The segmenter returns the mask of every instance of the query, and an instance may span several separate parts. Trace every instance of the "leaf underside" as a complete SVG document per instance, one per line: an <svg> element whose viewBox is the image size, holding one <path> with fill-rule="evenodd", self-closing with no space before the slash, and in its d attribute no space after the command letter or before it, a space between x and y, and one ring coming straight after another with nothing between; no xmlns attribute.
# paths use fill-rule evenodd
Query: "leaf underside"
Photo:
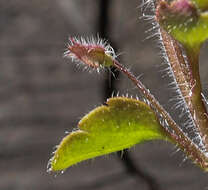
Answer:
<svg viewBox="0 0 208 190"><path fill-rule="evenodd" d="M128 148L138 143L150 140L159 139L167 140L167 137L163 131L162 127L159 123L155 114L149 106L142 102L134 99L127 98L121 97L111 98L107 101L107 105L102 106L98 107L85 116L79 123L79 130L72 132L63 139L54 154L54 155L50 161L50 170L55 171L66 169L68 167L81 161L85 160L110 153Z"/></svg>

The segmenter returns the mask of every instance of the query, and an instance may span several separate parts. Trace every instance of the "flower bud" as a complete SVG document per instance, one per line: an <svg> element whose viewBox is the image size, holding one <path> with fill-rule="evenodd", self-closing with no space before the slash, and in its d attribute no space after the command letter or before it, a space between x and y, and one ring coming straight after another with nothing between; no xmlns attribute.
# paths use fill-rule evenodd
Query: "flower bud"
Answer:
<svg viewBox="0 0 208 190"><path fill-rule="evenodd" d="M78 38L70 38L70 41L68 45L67 50L64 55L71 58L71 59L90 67L93 68L108 67L113 65L115 57L116 57L113 48L104 41L100 39L96 40L93 38L85 40L84 38L76 39Z"/></svg>
<svg viewBox="0 0 208 190"><path fill-rule="evenodd" d="M170 4L165 1L161 1L158 6L157 8L156 17L159 23L169 31L170 33L177 28L181 28L181 29L193 26L197 21L198 19L198 15L196 7L188 0L176 0L171 2Z"/></svg>
<svg viewBox="0 0 208 190"><path fill-rule="evenodd" d="M206 11L203 11L196 6L196 3L190 0L175 0L170 3L166 1L162 0L163 1L160 1L157 7L156 14L156 19L160 24L161 28L162 27L177 40L183 44L183 45L191 47L200 46L208 37L208 15Z"/></svg>

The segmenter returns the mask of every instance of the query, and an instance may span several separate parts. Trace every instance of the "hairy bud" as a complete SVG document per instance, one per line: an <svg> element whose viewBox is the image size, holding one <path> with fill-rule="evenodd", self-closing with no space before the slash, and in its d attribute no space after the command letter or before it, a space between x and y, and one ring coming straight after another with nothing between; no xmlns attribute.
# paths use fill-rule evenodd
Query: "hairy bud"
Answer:
<svg viewBox="0 0 208 190"><path fill-rule="evenodd" d="M115 58L116 57L113 48L104 41L105 40L91 38L86 39L82 38L79 39L75 38L70 38L69 45L68 43L67 50L64 55L71 58L72 60L83 64L86 66L93 68L99 68L112 66Z"/></svg>

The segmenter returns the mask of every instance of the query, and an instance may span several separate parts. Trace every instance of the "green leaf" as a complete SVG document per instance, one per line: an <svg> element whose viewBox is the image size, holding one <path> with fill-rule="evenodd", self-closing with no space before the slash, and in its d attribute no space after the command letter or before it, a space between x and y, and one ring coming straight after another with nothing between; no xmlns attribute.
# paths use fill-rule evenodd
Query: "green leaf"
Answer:
<svg viewBox="0 0 208 190"><path fill-rule="evenodd" d="M161 139L166 140L167 138L161 126L158 121L156 116L152 109L144 103L140 101L133 99L121 97L116 98L111 98L107 101L107 105L98 107L85 116L79 123L79 129L72 132L63 139L57 149L54 155L50 161L50 170L55 171L66 169L68 167L81 161L103 155L128 148L138 143L143 142L149 140L157 139Z"/></svg>

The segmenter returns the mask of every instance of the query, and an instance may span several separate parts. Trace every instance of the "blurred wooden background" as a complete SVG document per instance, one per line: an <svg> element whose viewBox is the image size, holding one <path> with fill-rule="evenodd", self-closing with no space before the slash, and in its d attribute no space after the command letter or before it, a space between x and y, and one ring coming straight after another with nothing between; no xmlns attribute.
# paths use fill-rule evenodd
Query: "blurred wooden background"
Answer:
<svg viewBox="0 0 208 190"><path fill-rule="evenodd" d="M149 189L143 181L130 175L126 172L122 163L115 154L110 155L84 162L69 169L62 175L55 176L46 172L47 163L54 146L60 142L66 131L71 131L81 117L97 106L103 103L103 75L91 74L84 72L62 56L69 36L78 35L89 36L98 34L97 21L99 13L98 0L20 0L0 0L0 7L0 125L0 190L107 190L124 190ZM161 65L162 61L160 57L155 38L143 40L152 34L145 32L152 26L138 17L142 15L138 6L142 3L136 0L127 1L123 0L113 0L110 9L110 37L117 45L121 60L138 75L143 74L141 79L161 101L166 108L170 107L168 100L171 95L167 86L168 79L162 77L163 73ZM160 185L163 190L189 190L208 189L207 175L188 161L182 162L184 157L182 153L175 153L176 148L169 144L161 142L149 142L131 149L131 155L136 163L145 169ZM117 80L118 88L121 94L127 93L134 95L138 93L130 83L121 76ZM206 92L207 70L207 47L203 48L201 70L204 88Z"/></svg>

